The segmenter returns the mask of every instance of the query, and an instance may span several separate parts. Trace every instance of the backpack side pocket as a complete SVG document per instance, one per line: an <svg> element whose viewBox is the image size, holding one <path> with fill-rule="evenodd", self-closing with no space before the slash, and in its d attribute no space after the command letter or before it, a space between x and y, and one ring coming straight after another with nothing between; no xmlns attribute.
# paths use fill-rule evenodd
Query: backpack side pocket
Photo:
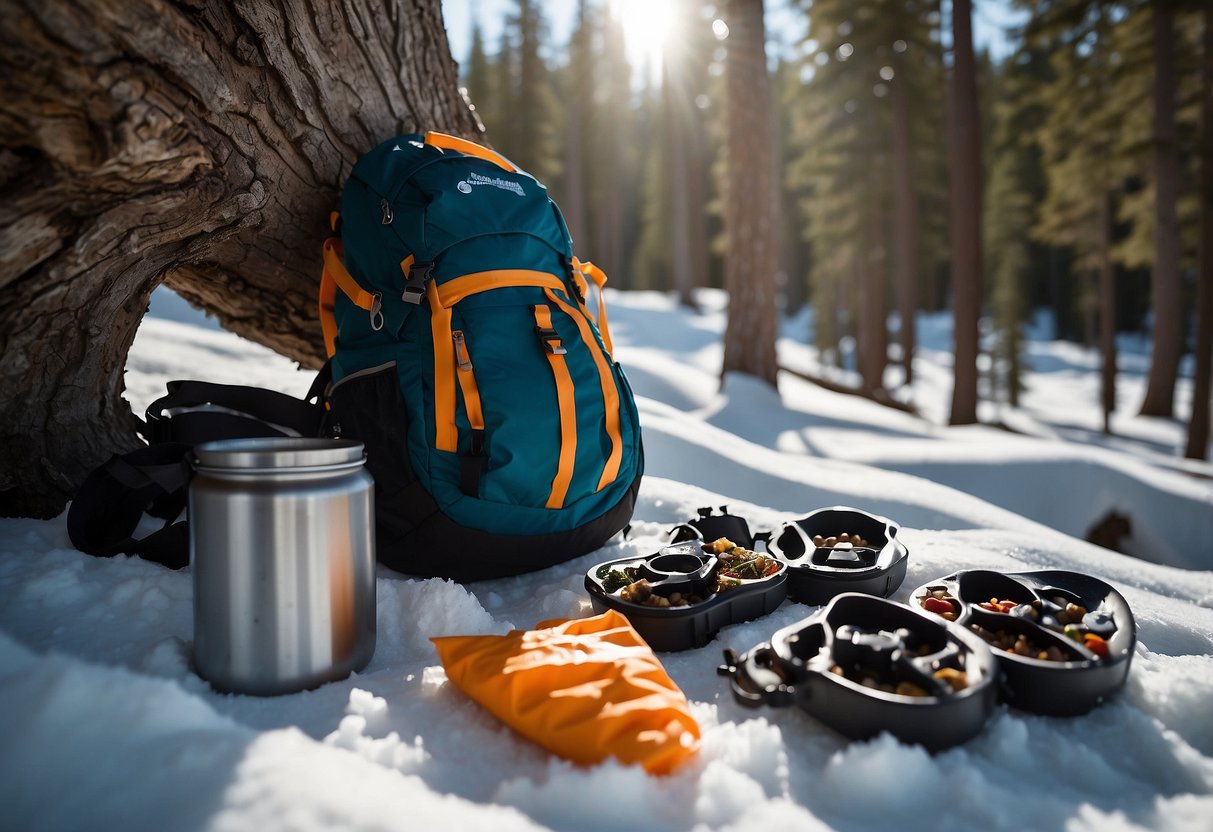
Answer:
<svg viewBox="0 0 1213 832"><path fill-rule="evenodd" d="M334 436L364 442L367 458L366 466L375 481L376 516L381 546L410 531L418 518L409 518L410 497L417 479L409 458L407 439L408 413L401 391L396 362L392 361L348 374L335 384L329 392L330 411L327 432Z"/></svg>

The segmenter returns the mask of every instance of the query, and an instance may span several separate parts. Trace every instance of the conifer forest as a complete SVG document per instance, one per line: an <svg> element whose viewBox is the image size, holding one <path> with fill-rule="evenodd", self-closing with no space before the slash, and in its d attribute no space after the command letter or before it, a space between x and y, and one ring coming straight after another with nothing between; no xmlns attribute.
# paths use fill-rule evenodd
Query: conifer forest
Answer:
<svg viewBox="0 0 1213 832"><path fill-rule="evenodd" d="M549 2L512 0L510 13L491 39L475 20L468 54L460 58L460 81L493 146L546 183L562 208L576 247L606 271L614 288L672 291L692 305L695 287L724 287L730 293L730 332L737 320L746 337L725 340L725 369L741 369L774 382L775 312L789 317L809 307L804 338L813 338L824 363L850 368L859 394L897 404L897 388L912 381L915 313L950 310L955 317L954 425L975 421L978 398L1016 406L1023 387L1023 329L1036 309L1052 311L1059 336L1099 351L1105 430L1116 399L1117 333L1140 333L1151 341L1151 364L1141 414L1176 418L1174 387L1183 357L1193 355L1195 382L1187 455L1204 458L1207 446L1213 313L1213 4L1200 0L950 0L765 0L652 0L653 49L627 49L629 3L578 0L568 37L553 36ZM996 57L973 37L972 19L989 4L1011 10L1015 18Z"/></svg>

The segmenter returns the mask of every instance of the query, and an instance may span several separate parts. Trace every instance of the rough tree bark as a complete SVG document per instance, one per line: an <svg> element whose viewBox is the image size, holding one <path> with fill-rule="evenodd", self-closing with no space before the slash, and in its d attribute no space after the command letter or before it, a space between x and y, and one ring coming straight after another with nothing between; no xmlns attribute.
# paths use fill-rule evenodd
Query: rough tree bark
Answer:
<svg viewBox="0 0 1213 832"><path fill-rule="evenodd" d="M773 115L770 81L765 57L763 0L728 0L726 21L729 27L726 63L726 103L729 129L727 139L728 168L725 207L726 250L725 261L725 287L729 295L729 309L724 344L723 372L737 371L753 375L775 386L777 371L775 344L776 334L776 276L778 245Z"/></svg>
<svg viewBox="0 0 1213 832"><path fill-rule="evenodd" d="M474 136L476 124L459 94L438 0L195 3L178 0L0 0L0 430L0 514L46 517L58 513L86 473L112 453L137 446L136 421L122 397L125 358L153 289L163 281L192 302L216 314L225 327L313 367L323 356L314 302L321 240L339 188L356 157L390 135L430 128Z"/></svg>
<svg viewBox="0 0 1213 832"><path fill-rule="evenodd" d="M954 54L951 97L952 141L950 160L950 226L955 349L954 386L949 424L970 424L977 422L977 377L978 325L981 308L980 290L983 277L981 238L981 173L980 124L978 115L975 65L972 45L970 0L954 0L952 11L953 50Z"/></svg>
<svg viewBox="0 0 1213 832"><path fill-rule="evenodd" d="M1174 15L1167 3L1154 3L1154 167L1155 183L1154 230L1155 256L1152 281L1153 330L1151 367L1140 415L1168 417L1173 415L1174 388L1183 347L1183 330L1177 209L1178 187L1178 163L1175 116L1175 91L1176 87Z"/></svg>

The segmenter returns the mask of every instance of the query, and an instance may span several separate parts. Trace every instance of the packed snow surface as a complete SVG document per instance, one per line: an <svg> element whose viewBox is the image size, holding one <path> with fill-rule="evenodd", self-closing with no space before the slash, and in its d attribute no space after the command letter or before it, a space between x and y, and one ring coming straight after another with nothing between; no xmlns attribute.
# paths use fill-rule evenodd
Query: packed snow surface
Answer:
<svg viewBox="0 0 1213 832"><path fill-rule="evenodd" d="M174 572L137 558L89 558L70 547L63 521L0 520L0 828L18 830L539 829L600 830L783 829L1213 829L1213 466L1179 461L1182 424L1133 417L1148 362L1128 352L1113 437L1102 437L1090 354L1033 329L1028 393L1019 412L988 405L983 417L1016 429L942 427L950 386L945 321L924 316L912 400L921 418L821 389L784 373L778 393L740 375L719 383L723 303L705 292L703 313L680 309L666 296L610 294L612 336L640 400L648 468L629 539L614 539L597 552L537 573L467 586L379 571L378 644L364 672L309 692L266 699L216 693L190 670L192 588L188 570ZM767 617L725 628L709 646L661 657L703 727L703 748L690 764L664 779L612 762L580 769L520 739L448 684L428 638L528 628L545 619L591 615L582 577L597 562L656 551L670 527L706 506L726 505L761 529L829 504L851 505L893 518L910 553L908 576L892 600L906 601L914 587L960 569L1068 569L1094 574L1121 589L1136 617L1138 645L1124 690L1081 718L1048 718L999 707L976 739L934 756L887 736L851 743L799 710L743 709L715 672L723 647L744 651L817 609L787 602ZM128 361L127 394L138 413L175 377L253 383L301 395L311 379L288 361L218 330L159 296ZM1123 555L1080 540L1084 532L1111 509L1132 520ZM779 349L786 365L823 374L800 318L788 323ZM1183 381L1179 404L1186 409L1191 384Z"/></svg>

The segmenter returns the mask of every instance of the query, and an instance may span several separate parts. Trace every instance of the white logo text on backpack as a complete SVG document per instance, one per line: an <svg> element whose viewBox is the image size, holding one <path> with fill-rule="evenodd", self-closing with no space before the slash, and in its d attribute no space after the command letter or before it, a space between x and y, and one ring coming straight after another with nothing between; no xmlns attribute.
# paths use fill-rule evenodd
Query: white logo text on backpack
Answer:
<svg viewBox="0 0 1213 832"><path fill-rule="evenodd" d="M461 193L468 194L473 190L473 186L487 185L512 192L520 196L526 196L520 183L498 177L484 176L470 171L467 179L459 182L456 187Z"/></svg>

